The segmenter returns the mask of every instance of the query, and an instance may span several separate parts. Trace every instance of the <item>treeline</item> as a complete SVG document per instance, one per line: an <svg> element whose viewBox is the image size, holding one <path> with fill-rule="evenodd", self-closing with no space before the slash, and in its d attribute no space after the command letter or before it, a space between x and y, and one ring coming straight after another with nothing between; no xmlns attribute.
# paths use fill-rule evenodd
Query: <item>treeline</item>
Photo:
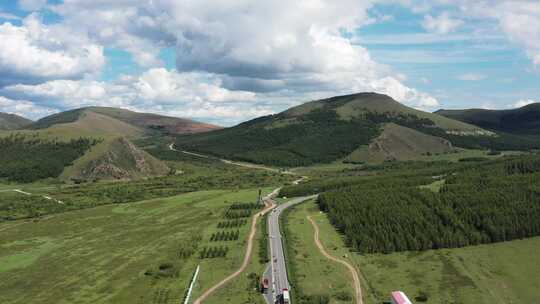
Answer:
<svg viewBox="0 0 540 304"><path fill-rule="evenodd" d="M332 190L349 187L360 184L364 184L368 188L378 188L392 186L413 186L431 183L433 176L446 174L457 168L461 166L447 162L399 162L379 165L371 167L366 167L345 171L338 176L323 176L319 178L311 179L307 182L283 187L280 191L280 196L294 197L326 192Z"/></svg>
<svg viewBox="0 0 540 304"><path fill-rule="evenodd" d="M224 241L231 241L238 240L240 232L238 230L234 231L220 231L216 233L213 233L210 239L211 242Z"/></svg>
<svg viewBox="0 0 540 304"><path fill-rule="evenodd" d="M230 207L231 210L238 210L242 209L245 210L250 210L261 209L262 207L262 205L257 203L243 203L235 202L237 203L233 203Z"/></svg>
<svg viewBox="0 0 540 304"><path fill-rule="evenodd" d="M218 229L231 228L241 227L247 223L247 220L245 219L234 219L236 220L223 221L218 223L217 226Z"/></svg>
<svg viewBox="0 0 540 304"><path fill-rule="evenodd" d="M379 187L369 183L360 184L321 194L318 201L321 210L327 212L330 220L337 229L344 234L348 245L363 253L389 253L397 251L461 247L471 245L504 241L540 235L540 188L537 183L540 178L539 156L506 159L498 162L481 163L466 170L458 171L445 177L445 183L438 193L423 189L405 182L401 185L395 180L388 181L387 187L382 181Z"/></svg>
<svg viewBox="0 0 540 304"><path fill-rule="evenodd" d="M100 141L96 139L85 138L73 139L66 142L55 140L47 140L39 138L37 135L33 136L15 134L0 139L0 178L4 178L10 181L25 183L32 182L41 179L52 177L57 177L61 174L65 167L71 165L73 161L80 157L92 146Z"/></svg>
<svg viewBox="0 0 540 304"><path fill-rule="evenodd" d="M69 203L60 204L54 200L50 200L45 198L40 195L29 195L13 192L2 192L0 195L0 222L5 221L23 218L29 218L38 217L47 214L63 212L70 207Z"/></svg>
<svg viewBox="0 0 540 304"><path fill-rule="evenodd" d="M212 247L203 247L201 251L199 252L199 256L201 259L210 258L226 257L229 250L230 249L226 246L216 246Z"/></svg>
<svg viewBox="0 0 540 304"><path fill-rule="evenodd" d="M262 205L255 203L245 203L235 202L228 208L224 215L225 218L232 219L239 219L246 218L250 217L253 211L254 210L262 208Z"/></svg>
<svg viewBox="0 0 540 304"><path fill-rule="evenodd" d="M109 204L119 204L172 196L195 191L217 189L237 189L258 188L270 185L277 185L285 183L293 179L291 176L259 170L249 170L228 166L224 168L213 166L204 167L189 163L186 167L183 174L128 181L119 181L114 183L100 182L56 187L48 192L50 196L66 203L60 204L49 202L33 205L31 201L23 204L6 198L6 193L0 194L0 209L2 213L1 218L5 220L33 217L42 215ZM19 198L24 196L18 193Z"/></svg>
<svg viewBox="0 0 540 304"><path fill-rule="evenodd" d="M251 216L251 210L227 210L225 214L225 218L232 219L247 218Z"/></svg>
<svg viewBox="0 0 540 304"><path fill-rule="evenodd" d="M259 261L260 264L265 264L269 262L270 260L269 247L268 224L268 213L266 213L261 219L259 224L259 228L261 232L261 236L258 241L259 243L259 249L258 253Z"/></svg>

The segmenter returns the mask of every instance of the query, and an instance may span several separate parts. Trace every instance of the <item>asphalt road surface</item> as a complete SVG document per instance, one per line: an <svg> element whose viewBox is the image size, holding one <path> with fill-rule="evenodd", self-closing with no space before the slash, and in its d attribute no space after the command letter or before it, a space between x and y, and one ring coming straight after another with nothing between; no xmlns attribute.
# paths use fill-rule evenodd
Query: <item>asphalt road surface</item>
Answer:
<svg viewBox="0 0 540 304"><path fill-rule="evenodd" d="M287 273L282 240L279 223L279 217L284 210L294 205L316 197L318 195L313 195L311 196L301 197L293 199L285 203L280 205L272 210L268 216L268 228L270 247L270 256L271 260L270 271L265 272L266 277L270 283L270 287L268 292L271 296L268 295L264 298L268 301L270 300L272 304L275 303L281 294L283 289L290 289Z"/></svg>

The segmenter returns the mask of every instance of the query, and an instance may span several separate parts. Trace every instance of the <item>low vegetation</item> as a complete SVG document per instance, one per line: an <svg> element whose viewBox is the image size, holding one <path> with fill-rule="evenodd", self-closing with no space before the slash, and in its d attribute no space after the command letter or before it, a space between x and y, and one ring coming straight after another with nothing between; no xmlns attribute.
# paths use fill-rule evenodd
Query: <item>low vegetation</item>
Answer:
<svg viewBox="0 0 540 304"><path fill-rule="evenodd" d="M328 293L332 303L339 303L338 293L352 294L352 288L338 284L351 280L343 276L347 273L337 270L335 266L328 268L325 260L319 259L312 236L313 231L305 216L309 215L316 220L320 230L320 239L324 246L334 255L348 260L361 272L363 279L364 304L378 304L389 301L390 293L396 289L403 290L414 303L431 303L435 304L450 303L534 303L539 285L535 279L540 268L540 260L536 253L540 245L540 237L490 244L449 249L428 250L419 252L403 252L388 254L359 254L346 246L342 235L332 226L326 213L320 213L316 204L308 202L296 207L288 216L289 231L295 237L294 250L301 286L306 294L320 294L322 290L336 290L335 295Z"/></svg>
<svg viewBox="0 0 540 304"><path fill-rule="evenodd" d="M0 303L58 303L58 299L68 302L82 301L96 303L180 303L196 266L200 264L201 268L195 291L196 296L238 268L242 261L245 251L244 240L249 230L247 225L240 228L239 238L236 242L218 243L209 241L210 236L217 232L216 226L233 201L253 201L257 200L258 189L205 191L123 205L111 205L60 214L40 219L13 221L0 223L0 291ZM237 294L234 303L242 303L249 298L245 286L236 286L232 293ZM200 259L200 253L206 246L207 254L204 259ZM249 272L260 272L259 264Z"/></svg>
<svg viewBox="0 0 540 304"><path fill-rule="evenodd" d="M200 159L187 156L181 160L169 161L168 165L176 172L166 176L132 181L100 182L57 186L37 191L31 196L8 192L0 192L0 221L41 216L49 214L94 207L109 204L120 204L176 195L189 192L214 189L242 189L258 187L267 187L271 185L279 185L289 182L294 177L266 171L242 168L225 164L215 160ZM231 220L249 217L253 209L230 209ZM5 187L9 189L14 189L25 185L12 184ZM54 198L54 200L42 200L42 194ZM14 195L22 200L13 200ZM249 208L258 205L250 203ZM60 205L56 200L64 202ZM241 222L232 222L238 224ZM182 153L174 152L181 155Z"/></svg>

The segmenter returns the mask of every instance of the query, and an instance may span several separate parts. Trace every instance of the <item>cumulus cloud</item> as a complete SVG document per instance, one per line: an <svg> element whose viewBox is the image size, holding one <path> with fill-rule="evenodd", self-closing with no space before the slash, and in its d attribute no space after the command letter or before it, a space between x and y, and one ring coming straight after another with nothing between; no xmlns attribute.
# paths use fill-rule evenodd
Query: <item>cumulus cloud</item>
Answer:
<svg viewBox="0 0 540 304"><path fill-rule="evenodd" d="M91 104L121 106L135 109L176 113L198 118L213 116L236 122L259 115L276 112L310 99L363 91L373 91L387 94L399 101L418 108L436 107L439 103L432 96L405 85L405 77L372 59L367 49L351 42L358 28L373 22L370 10L378 0L325 0L281 1L262 0L253 5L253 1L121 0L116 1L96 0L65 0L57 4L49 4L46 8L61 17L61 21L53 25L44 25L35 14L25 18L21 27L6 23L0 26L0 39L11 39L9 44L0 44L0 72L7 76L2 78L0 94L15 100L19 99L50 106L60 110ZM140 75L125 76L111 82L95 81L105 62L103 47L118 48L131 53L137 64L147 70ZM176 47L176 70L165 69L159 51L166 47ZM38 9L43 1L26 0L19 4ZM382 21L390 17L374 16Z"/></svg>
<svg viewBox="0 0 540 304"><path fill-rule="evenodd" d="M426 15L422 24L425 29L430 32L434 32L440 34L446 34L454 31L464 24L462 20L454 18L451 18L448 12L444 12L438 16L434 17L430 15Z"/></svg>
<svg viewBox="0 0 540 304"><path fill-rule="evenodd" d="M435 9L447 9L452 8L464 17L475 20L494 21L497 28L495 30L501 31L512 41L518 45L522 46L534 65L540 66L540 2L536 0L496 0L482 1L460 0L390 0L390 2L395 2L400 3L408 7L417 12L427 13ZM463 24L462 20L450 18L450 16L443 13L440 17L433 17L427 14L423 24L426 29L442 33L451 31Z"/></svg>
<svg viewBox="0 0 540 304"><path fill-rule="evenodd" d="M537 103L538 102L530 99L523 99L518 101L512 106L515 108L519 108L535 103Z"/></svg>
<svg viewBox="0 0 540 304"><path fill-rule="evenodd" d="M41 106L29 101L25 100L14 100L1 96L0 97L0 111L6 113L15 114L31 119L37 119L47 115L54 114L57 110L47 107Z"/></svg>
<svg viewBox="0 0 540 304"><path fill-rule="evenodd" d="M261 114L268 114L272 112L269 108L251 105L256 99L256 94L251 92L229 90L221 87L221 79L198 73L180 73L160 68L149 70L138 77L125 76L115 82L110 83L85 80L55 80L35 85L26 85L20 84L8 86L0 90L0 94L8 97L12 100L25 100L35 106L50 107L61 110L94 105L120 107L136 110L178 115L186 117L205 118L211 118L214 122L221 121L234 122ZM8 109L8 105L0 104L0 111ZM10 102L9 107L14 106Z"/></svg>
<svg viewBox="0 0 540 304"><path fill-rule="evenodd" d="M105 62L102 46L92 43L83 34L73 32L69 29L61 25L51 26L44 25L36 14L32 14L24 19L21 26L16 26L9 23L0 24L0 73L0 86L16 83L33 83L53 79L74 79L81 78L85 75L99 72Z"/></svg>

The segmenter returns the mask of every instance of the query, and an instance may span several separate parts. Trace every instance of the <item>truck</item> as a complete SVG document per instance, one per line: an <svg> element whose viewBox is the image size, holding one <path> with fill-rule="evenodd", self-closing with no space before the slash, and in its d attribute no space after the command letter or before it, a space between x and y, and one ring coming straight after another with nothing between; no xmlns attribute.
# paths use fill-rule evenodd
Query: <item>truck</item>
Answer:
<svg viewBox="0 0 540 304"><path fill-rule="evenodd" d="M261 293L267 293L269 286L269 282L267 278L263 278L262 282L261 283Z"/></svg>
<svg viewBox="0 0 540 304"><path fill-rule="evenodd" d="M289 290L285 288L285 289L282 290L282 292L283 298L282 296L283 302L281 303L285 304L289 304L291 303L290 301L290 297Z"/></svg>

